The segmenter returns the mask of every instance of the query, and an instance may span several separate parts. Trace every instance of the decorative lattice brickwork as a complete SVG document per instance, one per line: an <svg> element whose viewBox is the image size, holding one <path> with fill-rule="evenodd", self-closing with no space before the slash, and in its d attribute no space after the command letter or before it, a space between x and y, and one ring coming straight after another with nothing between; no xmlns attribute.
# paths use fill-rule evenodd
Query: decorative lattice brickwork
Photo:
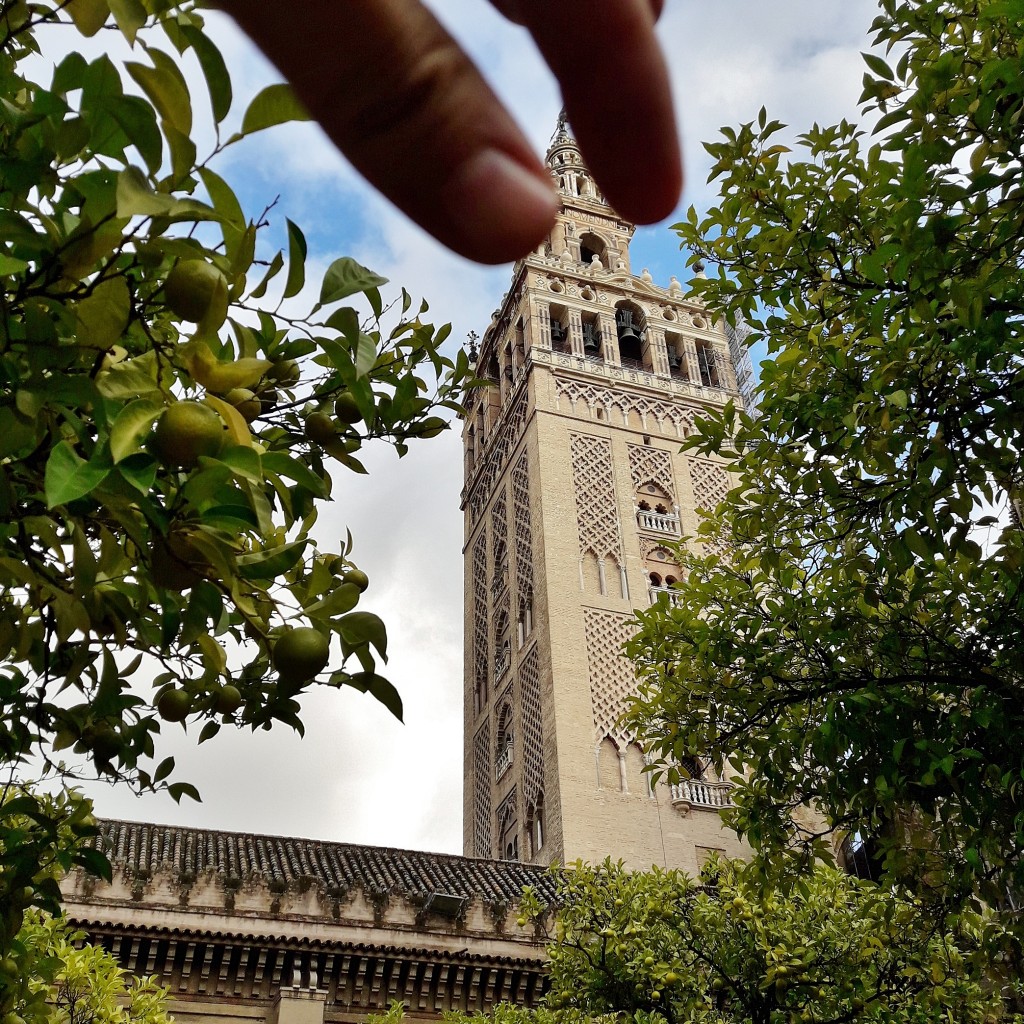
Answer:
<svg viewBox="0 0 1024 1024"><path fill-rule="evenodd" d="M611 422L613 409L617 411L619 422L629 425L629 413L636 413L640 418L643 429L684 437L692 430L694 415L692 410L683 406L664 403L647 397L607 387L556 376L556 406L560 408L562 399L568 400L574 413L582 413L584 408L589 408L592 416L595 409L603 408Z"/></svg>
<svg viewBox="0 0 1024 1024"><path fill-rule="evenodd" d="M528 456L524 453L514 467L512 477L513 512L516 559L516 576L518 596L520 601L532 596L534 583L528 466Z"/></svg>
<svg viewBox="0 0 1024 1024"><path fill-rule="evenodd" d="M538 648L534 645L521 663L519 671L522 716L523 782L524 800L528 806L535 805L539 794L544 788L543 732L539 672Z"/></svg>
<svg viewBox="0 0 1024 1024"><path fill-rule="evenodd" d="M591 608L584 608L585 633L588 655L595 739L599 741L605 736L611 736L622 749L636 737L620 723L620 719L627 706L627 699L637 688L632 665L621 652L622 645L631 637L627 616Z"/></svg>
<svg viewBox="0 0 1024 1024"><path fill-rule="evenodd" d="M493 592L498 595L508 584L508 527L506 490L504 484L500 484L496 499L492 507L490 519L491 523L492 554L493 560Z"/></svg>
<svg viewBox="0 0 1024 1024"><path fill-rule="evenodd" d="M673 477L671 455L666 451L648 446L627 445L633 487L636 492L650 484L658 487L674 501L676 494Z"/></svg>
<svg viewBox="0 0 1024 1024"><path fill-rule="evenodd" d="M497 479L509 458L513 448L519 439L525 426L528 408L524 391L510 410L508 416L497 437L493 438L485 454L480 475L476 481L470 506L471 520L474 524L478 521L486 503L490 498L493 483Z"/></svg>
<svg viewBox="0 0 1024 1024"><path fill-rule="evenodd" d="M731 487L730 475L721 465L706 460L690 458L688 463L696 507L708 511L713 511L718 504L725 499Z"/></svg>
<svg viewBox="0 0 1024 1024"><path fill-rule="evenodd" d="M717 505L725 499L733 483L727 470L719 464L706 460L690 458L688 464L696 508L713 513ZM715 538L708 538L703 541L703 547L712 552L722 554L730 548L727 538L720 536Z"/></svg>
<svg viewBox="0 0 1024 1024"><path fill-rule="evenodd" d="M490 737L489 724L485 721L474 738L474 763L473 767L474 789L474 855L480 857L492 857L491 840L491 779L490 756Z"/></svg>
<svg viewBox="0 0 1024 1024"><path fill-rule="evenodd" d="M581 553L589 551L599 558L609 558L622 565L621 546L610 442L606 439L582 434L570 434L570 444L580 549Z"/></svg>
<svg viewBox="0 0 1024 1024"><path fill-rule="evenodd" d="M483 530L473 546L473 647L474 684L480 694L486 693L486 681L488 677L487 594L487 541L486 534Z"/></svg>

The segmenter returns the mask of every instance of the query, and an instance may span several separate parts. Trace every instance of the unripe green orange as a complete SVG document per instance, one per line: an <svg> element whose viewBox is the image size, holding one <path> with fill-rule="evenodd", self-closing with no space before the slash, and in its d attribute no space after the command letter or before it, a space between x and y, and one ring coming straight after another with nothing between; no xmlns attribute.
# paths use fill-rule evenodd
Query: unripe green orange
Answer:
<svg viewBox="0 0 1024 1024"><path fill-rule="evenodd" d="M338 420L346 424L353 424L358 422L363 419L362 414L354 397L350 392L346 391L340 394L335 403L335 414Z"/></svg>
<svg viewBox="0 0 1024 1024"><path fill-rule="evenodd" d="M164 465L189 469L196 464L200 456L216 456L223 445L225 434L225 424L218 414L209 406L193 401L179 401L168 407L158 420L153 437L153 450Z"/></svg>
<svg viewBox="0 0 1024 1024"><path fill-rule="evenodd" d="M344 582L355 585L361 592L365 591L369 585L369 578L366 573L361 570L353 568L345 572L343 576Z"/></svg>
<svg viewBox="0 0 1024 1024"><path fill-rule="evenodd" d="M334 440L337 436L337 429L334 419L324 412L314 411L307 415L304 422L304 428L305 436L310 440L319 445L324 445Z"/></svg>
<svg viewBox="0 0 1024 1024"><path fill-rule="evenodd" d="M164 290L166 305L179 317L197 323L204 319L216 303L222 303L226 309L228 288L226 278L215 266L201 259L192 259L178 262L167 276Z"/></svg>
<svg viewBox="0 0 1024 1024"><path fill-rule="evenodd" d="M262 413L262 402L253 391L247 388L236 388L229 391L225 396L225 400L239 412L248 423L253 421Z"/></svg>
<svg viewBox="0 0 1024 1024"><path fill-rule="evenodd" d="M170 689L162 693L157 703L157 710L161 718L169 722L180 722L186 719L191 709L191 697L182 689Z"/></svg>
<svg viewBox="0 0 1024 1024"><path fill-rule="evenodd" d="M217 692L215 700L215 706L218 713L225 714L232 714L242 703L242 695L239 689L231 684L227 684Z"/></svg>
<svg viewBox="0 0 1024 1024"><path fill-rule="evenodd" d="M290 683L301 683L313 678L328 664L330 649L328 638L312 627L297 627L288 630L279 637L274 646L272 659L282 681Z"/></svg>

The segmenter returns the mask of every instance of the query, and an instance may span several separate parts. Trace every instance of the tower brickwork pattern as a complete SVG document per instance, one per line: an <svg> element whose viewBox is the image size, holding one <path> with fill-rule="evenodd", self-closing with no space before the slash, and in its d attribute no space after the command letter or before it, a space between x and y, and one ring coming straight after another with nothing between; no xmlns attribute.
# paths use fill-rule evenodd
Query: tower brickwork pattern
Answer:
<svg viewBox="0 0 1024 1024"><path fill-rule="evenodd" d="M465 550L471 563L466 576L466 663L465 844L476 855L530 859L538 864L613 856L641 868L656 863L695 871L710 849L740 856L744 849L721 826L720 811L728 802L728 782L700 780L700 785L650 786L645 779L642 740L622 722L637 683L623 652L634 608L672 599L680 571L675 545L696 531L699 507L712 508L729 489L729 474L714 458L690 459L679 451L701 411L738 401L735 340L672 278L666 288L631 267L630 246L635 229L607 205L563 122L546 157L563 206L549 239L515 266L508 291L480 340L476 371L492 385L471 395L465 420Z"/></svg>

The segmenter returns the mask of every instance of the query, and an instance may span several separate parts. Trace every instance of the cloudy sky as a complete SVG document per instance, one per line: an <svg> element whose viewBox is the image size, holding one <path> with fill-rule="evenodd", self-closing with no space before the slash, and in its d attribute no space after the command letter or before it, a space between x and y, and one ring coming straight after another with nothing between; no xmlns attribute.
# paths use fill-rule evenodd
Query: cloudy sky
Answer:
<svg viewBox="0 0 1024 1024"><path fill-rule="evenodd" d="M364 607L382 614L391 635L388 673L405 700L406 722L401 725L369 698L350 691L325 691L306 698L304 739L285 731L226 734L198 749L176 726L166 726L165 750L176 754L181 776L199 785L204 802L176 805L163 794L137 798L119 789L91 788L99 813L110 816L461 853L462 677L461 444L456 430L416 445L401 462L387 448L369 454L370 477L339 476L335 502L319 519L321 549L337 548L348 527L355 538L354 558L371 576ZM674 273L685 279L674 236L667 228L691 203L702 209L713 203L701 141L713 138L720 126L754 119L760 107L797 129L855 116L863 69L860 56L876 6L866 0L783 0L723 0L702 4L669 0L659 29L671 64L684 141L687 188L677 217L638 232L633 245L633 267L648 267L661 285ZM305 228L312 264L324 266L346 253L429 302L436 323L453 322L451 345L460 344L471 329L481 334L505 289L511 268L480 268L446 252L366 187L313 125L300 125L254 137L215 168L234 183L253 215L278 195L274 229L282 239L286 215ZM438 14L478 63L542 153L551 134L560 105L557 88L524 31L504 22L484 0L429 0ZM216 22L217 39L232 66L237 107L276 75L226 21ZM622 125L622 145L630 146L629 125ZM637 174L643 174L644 154L636 152Z"/></svg>

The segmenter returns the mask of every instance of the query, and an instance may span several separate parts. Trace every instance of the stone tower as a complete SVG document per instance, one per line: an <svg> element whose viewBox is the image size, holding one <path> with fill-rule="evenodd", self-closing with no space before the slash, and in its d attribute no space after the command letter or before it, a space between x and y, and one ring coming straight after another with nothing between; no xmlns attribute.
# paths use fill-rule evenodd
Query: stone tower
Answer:
<svg viewBox="0 0 1024 1024"><path fill-rule="evenodd" d="M468 855L543 862L622 858L630 867L673 866L695 872L711 849L741 854L737 839L721 827L719 809L729 802L729 787L695 763L690 781L650 788L640 747L618 719L635 684L629 663L619 654L632 609L672 598L671 585L680 573L665 543L695 532L697 507L714 507L730 485L721 464L678 454L697 410L739 399L736 368L725 331L692 302L686 302L675 277L667 290L631 270L629 246L635 228L607 206L562 118L546 158L563 200L558 222L543 246L515 265L510 287L481 340L476 373L495 382L474 394L464 423L465 607L465 769L464 849Z"/></svg>

